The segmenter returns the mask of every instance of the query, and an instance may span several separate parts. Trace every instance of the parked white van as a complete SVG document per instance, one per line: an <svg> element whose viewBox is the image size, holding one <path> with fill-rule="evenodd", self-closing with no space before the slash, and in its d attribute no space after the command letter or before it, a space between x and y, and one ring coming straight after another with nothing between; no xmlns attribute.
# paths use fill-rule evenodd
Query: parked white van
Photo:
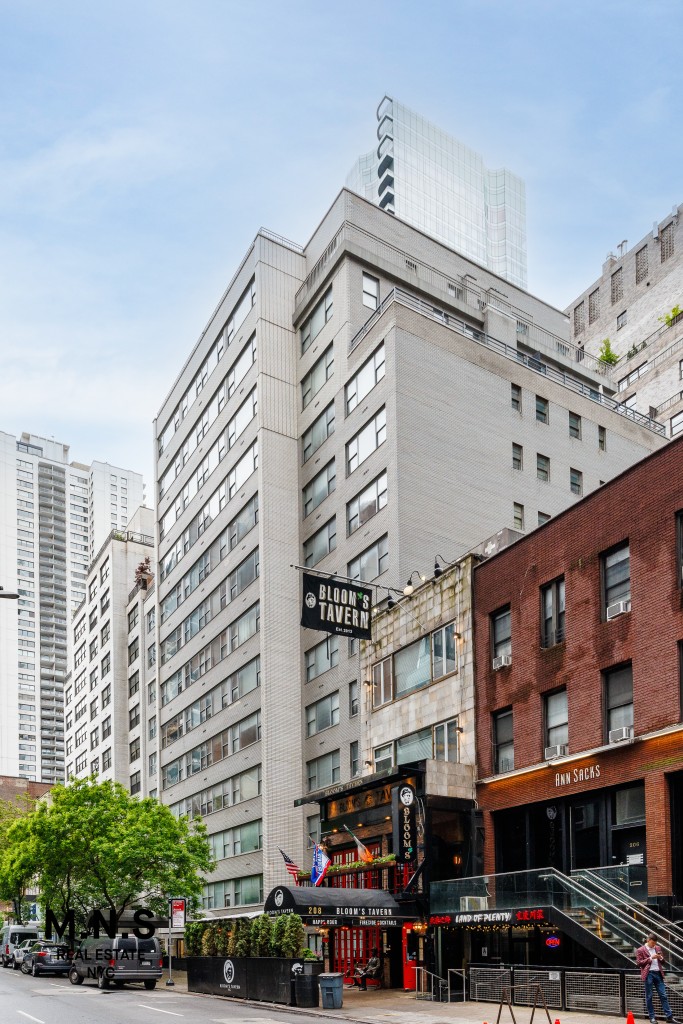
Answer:
<svg viewBox="0 0 683 1024"><path fill-rule="evenodd" d="M3 968L10 968L13 964L15 947L26 939L39 940L43 935L42 929L37 923L32 925L5 925L0 933L0 957Z"/></svg>

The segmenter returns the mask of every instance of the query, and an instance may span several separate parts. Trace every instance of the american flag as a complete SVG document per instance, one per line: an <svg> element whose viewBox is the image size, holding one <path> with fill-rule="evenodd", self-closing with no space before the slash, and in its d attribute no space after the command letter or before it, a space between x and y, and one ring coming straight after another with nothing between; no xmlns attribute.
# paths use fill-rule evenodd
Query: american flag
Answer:
<svg viewBox="0 0 683 1024"><path fill-rule="evenodd" d="M286 855L282 849L278 847L279 851L284 859L286 869L296 883L298 883L298 877L299 869L295 863Z"/></svg>

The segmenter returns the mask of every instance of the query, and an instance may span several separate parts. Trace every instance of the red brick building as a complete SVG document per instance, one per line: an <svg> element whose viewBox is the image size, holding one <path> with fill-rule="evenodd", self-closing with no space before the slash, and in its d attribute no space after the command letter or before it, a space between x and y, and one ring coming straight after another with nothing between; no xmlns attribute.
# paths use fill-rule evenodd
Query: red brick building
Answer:
<svg viewBox="0 0 683 1024"><path fill-rule="evenodd" d="M627 863L642 866L643 882L665 911L683 902L683 711L681 697L683 632L683 438L661 449L526 537L479 565L474 572L474 613L477 716L478 798L485 826L485 872L494 873L554 866L567 874L571 869Z"/></svg>

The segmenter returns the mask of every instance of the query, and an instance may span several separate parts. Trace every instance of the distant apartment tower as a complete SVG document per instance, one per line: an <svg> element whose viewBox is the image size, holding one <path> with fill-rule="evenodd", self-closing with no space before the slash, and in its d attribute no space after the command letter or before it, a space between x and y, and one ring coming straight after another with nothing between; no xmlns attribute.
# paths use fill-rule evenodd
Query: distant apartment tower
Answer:
<svg viewBox="0 0 683 1024"><path fill-rule="evenodd" d="M601 276L579 295L566 310L571 320L572 342L586 351L597 354L607 338L620 360L611 369L612 381L624 408L646 413L663 424L669 438L683 432L683 313L677 311L683 309L683 205L674 208L664 219L654 224L651 232L629 249L625 239L607 256Z"/></svg>
<svg viewBox="0 0 683 1024"><path fill-rule="evenodd" d="M601 363L569 343L566 316L510 284L502 297L499 278L351 192L343 189L304 249L264 230L259 232L156 417L159 562L157 579L160 773L160 798L178 814L203 815L218 863L205 888L206 910L258 904L271 886L286 879L278 845L301 865L321 794L357 775L362 678L356 642L301 629L299 564L371 583L380 604L416 570L429 574L436 555L452 560L504 527L529 531L663 443L662 428L644 416L619 413ZM312 802L293 808L307 794Z"/></svg>
<svg viewBox="0 0 683 1024"><path fill-rule="evenodd" d="M72 666L64 689L66 778L94 775L121 783L134 794L149 795L149 789L156 789L155 771L150 777L148 767L154 767L156 760L148 755L156 749L156 729L149 729L148 716L155 714L156 694L156 672L155 617L152 561L154 554L154 511L143 506L135 512L125 529L113 529L89 567L86 596L70 625Z"/></svg>
<svg viewBox="0 0 683 1024"><path fill-rule="evenodd" d="M521 288L527 287L526 212L525 183L506 168L490 170L484 166L483 156L392 98L385 96L377 109L377 147L359 158L346 179L346 185L383 209Z"/></svg>
<svg viewBox="0 0 683 1024"><path fill-rule="evenodd" d="M52 784L64 777L63 691L67 668L67 637L72 613L84 599L86 577L93 547L99 546L113 526L125 526L129 510L142 502L142 476L98 461L88 465L69 461L69 446L24 432L19 439L0 431L0 586L19 593L19 602L0 601L0 773Z"/></svg>

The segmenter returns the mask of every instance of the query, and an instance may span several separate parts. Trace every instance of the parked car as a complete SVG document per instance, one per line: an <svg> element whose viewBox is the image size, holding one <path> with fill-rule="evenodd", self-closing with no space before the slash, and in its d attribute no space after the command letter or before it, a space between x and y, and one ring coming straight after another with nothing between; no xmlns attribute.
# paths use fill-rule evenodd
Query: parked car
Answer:
<svg viewBox="0 0 683 1024"><path fill-rule="evenodd" d="M96 981L99 988L105 989L111 984L118 988L129 982L142 982L146 989L154 989L162 974L162 964L160 944L157 938L137 938L132 935L128 937L100 938L89 937L83 940L73 955L69 971L69 979L72 985L81 985L86 978Z"/></svg>
<svg viewBox="0 0 683 1024"><path fill-rule="evenodd" d="M9 968L13 962L14 951L17 945L28 938L34 941L38 940L41 936L42 932L38 926L36 924L27 926L21 925L5 925L0 933L0 956L3 968Z"/></svg>
<svg viewBox="0 0 683 1024"><path fill-rule="evenodd" d="M24 954L21 964L21 971L26 974L31 974L35 977L45 974L67 974L70 968L72 955L66 945L55 942L39 941L34 943Z"/></svg>
<svg viewBox="0 0 683 1024"><path fill-rule="evenodd" d="M19 945L15 946L12 961L12 967L15 971L20 968L25 954L34 944L36 940L33 938L26 938Z"/></svg>

